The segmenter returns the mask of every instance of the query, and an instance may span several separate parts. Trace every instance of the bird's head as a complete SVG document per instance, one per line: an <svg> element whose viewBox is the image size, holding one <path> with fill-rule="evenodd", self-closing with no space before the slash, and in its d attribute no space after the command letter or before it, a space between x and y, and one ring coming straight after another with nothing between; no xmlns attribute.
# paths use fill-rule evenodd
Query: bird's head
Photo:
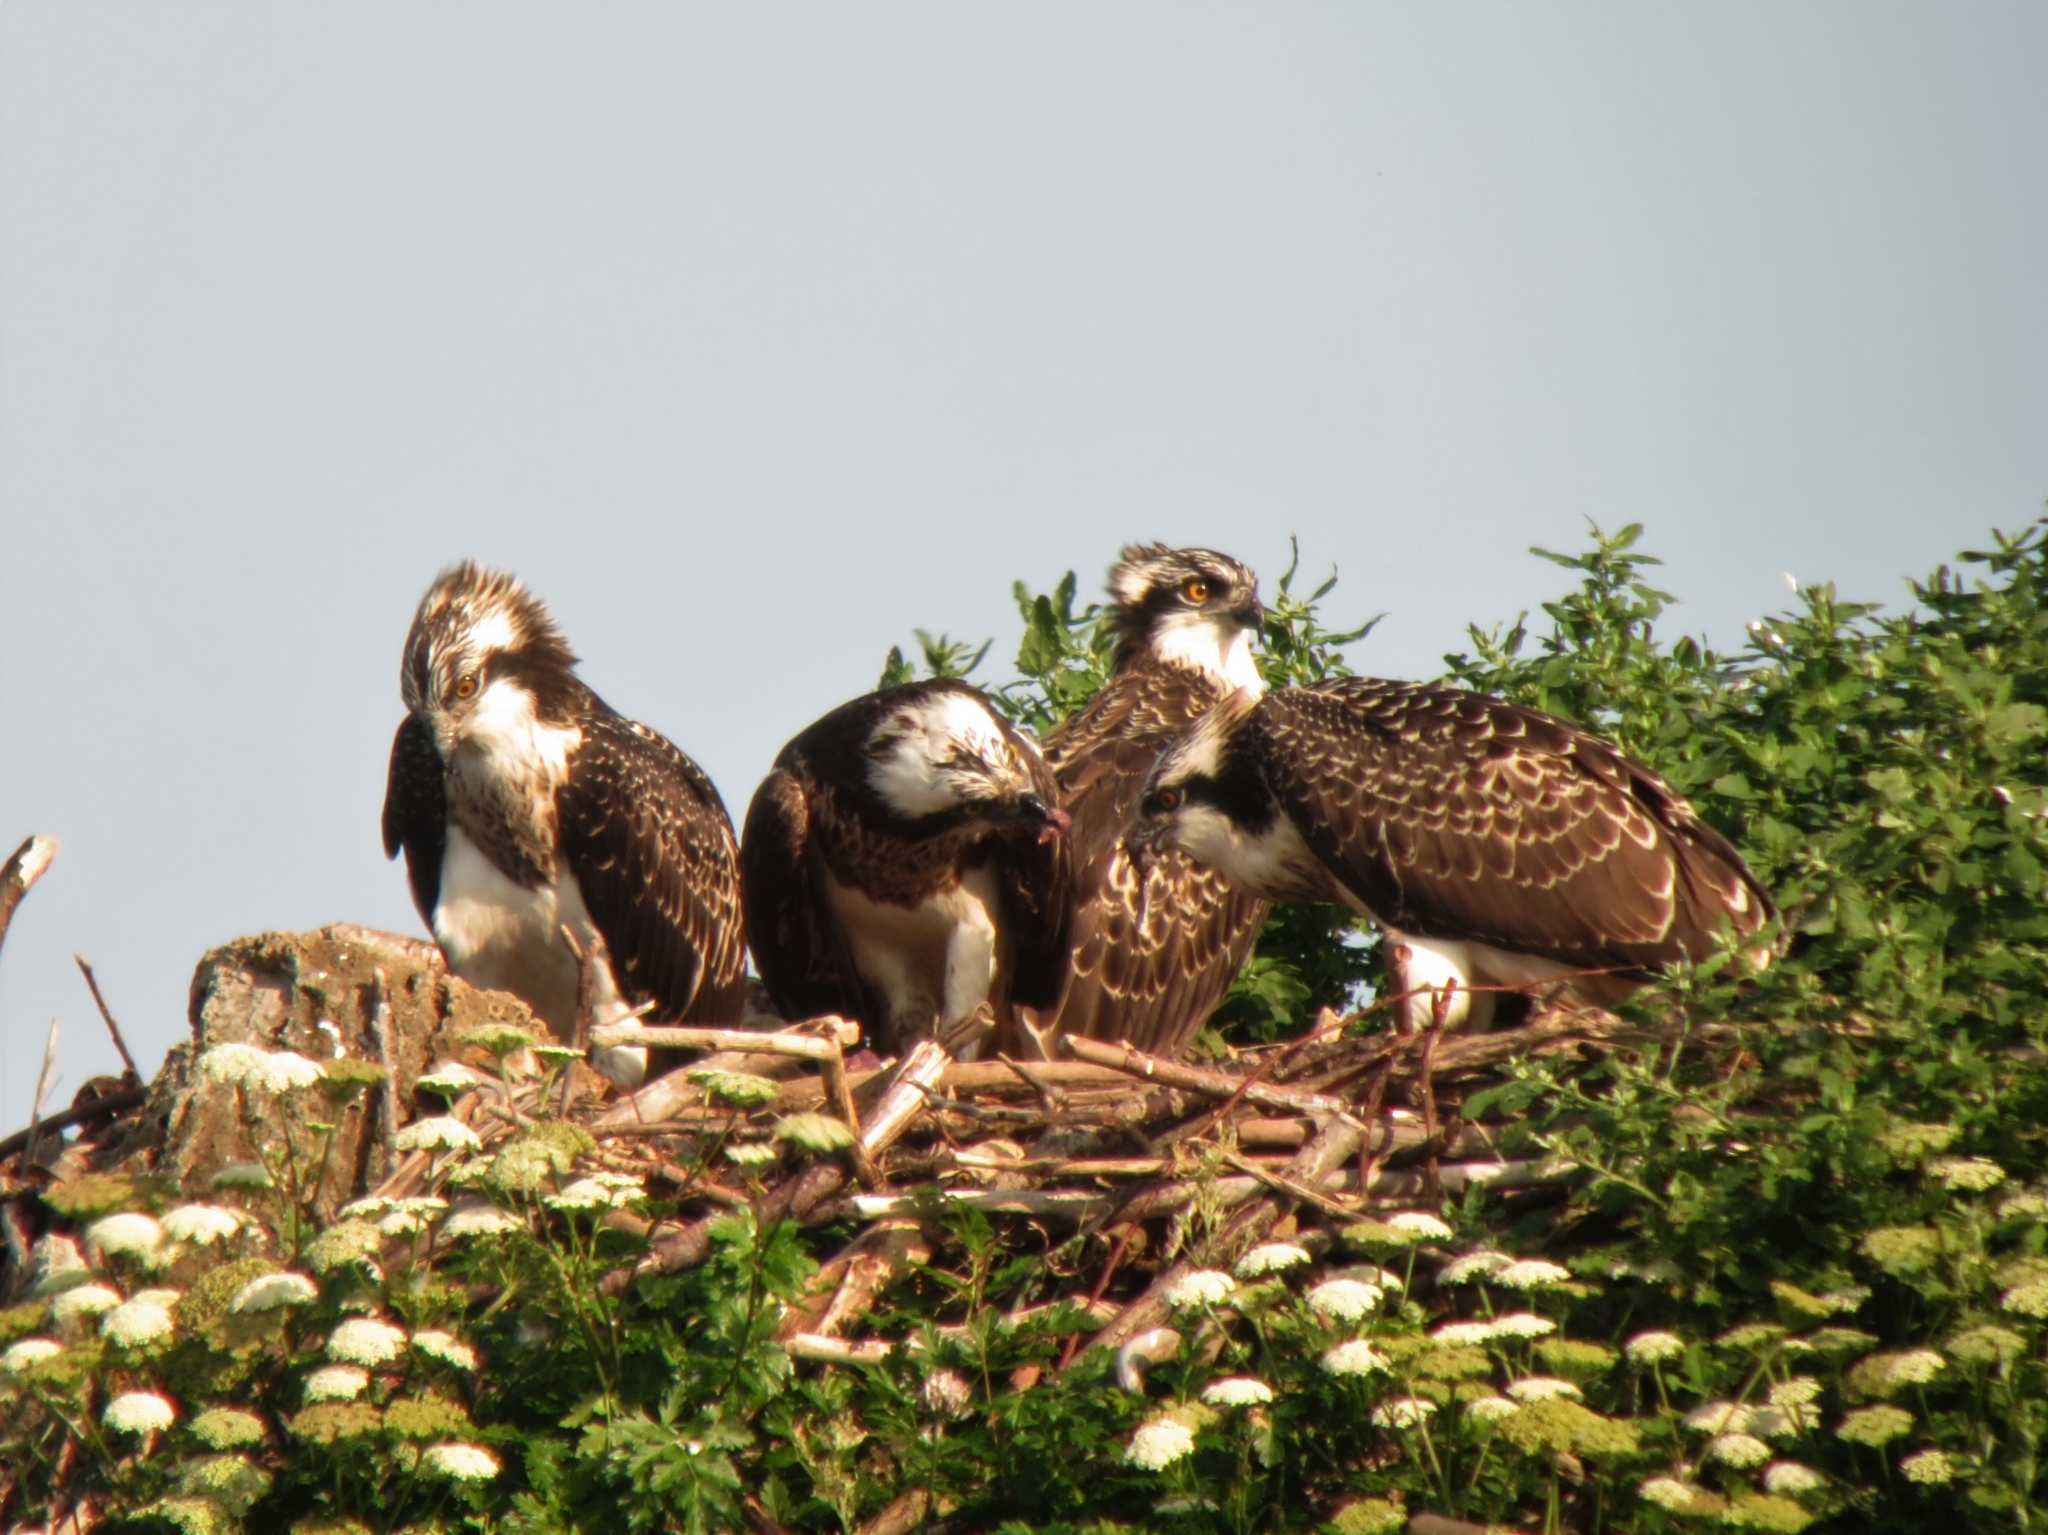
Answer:
<svg viewBox="0 0 2048 1535"><path fill-rule="evenodd" d="M1029 834L1041 842L1056 839L1069 828L1069 816L1048 798L1049 779L1042 769L1034 773L1034 747L1001 719L977 690L957 682L930 682L902 687L870 731L864 749L868 785L890 813L908 822L940 818L948 825L973 825L1004 833Z"/></svg>
<svg viewBox="0 0 2048 1535"><path fill-rule="evenodd" d="M1252 645L1264 617L1256 575L1248 566L1220 552L1198 548L1174 549L1156 543L1126 547L1109 576L1109 592L1115 606L1119 639L1116 664L1119 669L1145 655L1214 674L1230 686L1258 690L1263 686L1252 657Z"/></svg>
<svg viewBox="0 0 2048 1535"><path fill-rule="evenodd" d="M542 720L566 711L580 688L573 671L577 660L543 604L512 576L465 560L443 572L423 596L408 635L402 659L401 692L407 709L430 724L443 751L496 718L514 715Z"/></svg>
<svg viewBox="0 0 2048 1535"><path fill-rule="evenodd" d="M1126 838L1126 849L1141 866L1164 850L1175 849L1208 866L1230 872L1246 833L1270 825L1278 810L1263 779L1243 756L1231 751L1234 736L1258 705L1258 694L1239 689L1214 706L1159 756L1148 778Z"/></svg>

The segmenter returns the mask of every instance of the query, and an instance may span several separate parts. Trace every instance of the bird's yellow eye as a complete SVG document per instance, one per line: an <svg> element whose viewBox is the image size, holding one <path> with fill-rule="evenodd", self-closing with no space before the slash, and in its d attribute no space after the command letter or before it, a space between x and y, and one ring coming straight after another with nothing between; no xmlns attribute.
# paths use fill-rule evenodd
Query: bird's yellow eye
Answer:
<svg viewBox="0 0 2048 1535"><path fill-rule="evenodd" d="M1207 600L1211 592L1211 583L1200 577L1191 577L1183 583L1181 590L1183 596L1189 603L1199 604Z"/></svg>
<svg viewBox="0 0 2048 1535"><path fill-rule="evenodd" d="M459 700L466 700L474 696L478 689L478 679L476 673L463 673L455 683L454 696Z"/></svg>

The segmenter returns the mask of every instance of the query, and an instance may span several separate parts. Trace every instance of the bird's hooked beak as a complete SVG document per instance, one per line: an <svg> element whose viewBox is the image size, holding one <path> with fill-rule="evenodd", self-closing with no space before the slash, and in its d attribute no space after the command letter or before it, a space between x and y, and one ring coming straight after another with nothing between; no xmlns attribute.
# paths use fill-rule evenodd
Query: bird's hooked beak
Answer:
<svg viewBox="0 0 2048 1535"><path fill-rule="evenodd" d="M1256 633L1262 629L1265 613L1263 604L1255 592L1248 595L1245 601L1230 610L1230 616L1242 627Z"/></svg>
<svg viewBox="0 0 2048 1535"><path fill-rule="evenodd" d="M1050 844L1066 834L1071 829L1071 818L1067 812L1048 803L1036 794L1025 794L1016 801L1010 817L1020 827L1037 826L1036 840L1040 845Z"/></svg>
<svg viewBox="0 0 2048 1535"><path fill-rule="evenodd" d="M1143 816L1131 826L1125 837L1124 845L1132 864L1142 873L1170 844L1170 819L1162 815Z"/></svg>

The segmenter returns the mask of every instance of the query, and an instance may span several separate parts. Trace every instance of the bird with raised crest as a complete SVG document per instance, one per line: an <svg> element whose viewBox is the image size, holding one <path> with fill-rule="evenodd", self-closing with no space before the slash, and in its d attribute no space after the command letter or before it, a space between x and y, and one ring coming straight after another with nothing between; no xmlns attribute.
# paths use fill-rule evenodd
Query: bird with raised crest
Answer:
<svg viewBox="0 0 2048 1535"><path fill-rule="evenodd" d="M404 853L413 899L455 974L481 987L511 991L564 1038L578 1019L581 965L560 932L565 926L592 958L595 1023L615 1022L638 1008L655 1023L737 1023L744 996L744 946L737 850L729 818L712 782L694 762L658 732L616 713L575 675L577 660L544 605L512 576L465 561L443 572L422 598L403 650L400 689L408 712L393 743L382 823L387 857ZM630 1086L646 1074L646 1050L617 1045L592 1056L600 1072Z"/></svg>
<svg viewBox="0 0 2048 1535"><path fill-rule="evenodd" d="M1487 1024L1503 989L1599 1007L1625 997L1667 964L1709 956L1721 929L1747 939L1774 919L1773 902L1733 845L1655 774L1591 732L1553 716L1453 687L1352 677L1224 700L1158 761L1148 782L1131 842L1138 856L1175 848L1271 900L1333 902L1374 919L1386 935L1393 995L1403 998L1404 1023ZM1770 957L1761 943L1745 951L1756 965Z"/></svg>
<svg viewBox="0 0 2048 1535"><path fill-rule="evenodd" d="M750 803L742 841L746 927L756 964L776 1007L790 1019L835 1013L857 1019L876 1048L892 1054L933 1036L968 1056L981 1046L991 1025L1008 1031L1016 1008L1053 1008L1064 986L1072 901L1066 814L1057 805L1057 785L1037 749L975 689L955 680L932 680L884 689L834 708L787 743Z"/></svg>
<svg viewBox="0 0 2048 1535"><path fill-rule="evenodd" d="M1265 688L1252 651L1263 616L1256 576L1245 564L1214 550L1149 544L1126 547L1107 578L1117 636L1111 677L1086 705L1045 736L1044 753L1060 785L1061 805L1072 817L1076 892L1071 983L1057 1013L1010 1046L1025 1054L1049 1054L1056 1034L1125 1041L1149 1052L1177 1056L1212 1013L1248 957L1270 907L1263 898L1233 888L1227 877L1174 850L1135 864L1124 846L1148 775L1159 753L1224 697L1240 689L1255 695Z"/></svg>

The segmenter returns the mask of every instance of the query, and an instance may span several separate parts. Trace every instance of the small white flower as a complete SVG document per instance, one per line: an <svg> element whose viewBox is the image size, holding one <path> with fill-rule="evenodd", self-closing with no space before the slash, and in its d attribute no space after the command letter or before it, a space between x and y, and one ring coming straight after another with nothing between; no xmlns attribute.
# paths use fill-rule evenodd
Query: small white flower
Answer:
<svg viewBox="0 0 2048 1535"><path fill-rule="evenodd" d="M1433 1329L1428 1336L1431 1341L1446 1346L1459 1347L1483 1344L1495 1336L1492 1323L1483 1321L1446 1322Z"/></svg>
<svg viewBox="0 0 2048 1535"><path fill-rule="evenodd" d="M274 1181L270 1173L262 1164L252 1161L244 1161L230 1164L214 1174L211 1180L211 1187L222 1189L265 1189L273 1186Z"/></svg>
<svg viewBox="0 0 2048 1535"><path fill-rule="evenodd" d="M1954 1479L1958 1469L1950 1456L1940 1450L1928 1449L1907 1457L1899 1462L1899 1469L1908 1481L1921 1484L1944 1484Z"/></svg>
<svg viewBox="0 0 2048 1535"><path fill-rule="evenodd" d="M1791 1438L1817 1427L1820 1421L1818 1410L1809 1404L1788 1403L1783 1405L1762 1405L1753 1409L1748 1427L1751 1433L1767 1439Z"/></svg>
<svg viewBox="0 0 2048 1535"><path fill-rule="evenodd" d="M1750 1427L1754 1414L1750 1408L1726 1401L1716 1401L1703 1404L1689 1412L1685 1419L1686 1426L1696 1431L1711 1434L1744 1432Z"/></svg>
<svg viewBox="0 0 2048 1535"><path fill-rule="evenodd" d="M1389 1367L1385 1358L1362 1339L1353 1339L1337 1345L1324 1353L1319 1360L1320 1366L1327 1373L1338 1376L1361 1375L1378 1371L1386 1371Z"/></svg>
<svg viewBox="0 0 2048 1535"><path fill-rule="evenodd" d="M1771 1405L1778 1407L1795 1407L1811 1403L1821 1395L1823 1388L1819 1381L1811 1377L1796 1377L1770 1387L1767 1398Z"/></svg>
<svg viewBox="0 0 2048 1535"><path fill-rule="evenodd" d="M1482 1249L1459 1257L1444 1266L1439 1276L1440 1282L1452 1284L1466 1283L1485 1276L1506 1265L1511 1261L1506 1255L1495 1251Z"/></svg>
<svg viewBox="0 0 2048 1535"><path fill-rule="evenodd" d="M524 1224L517 1218L485 1201L473 1200L457 1205L442 1223L441 1229L444 1235L453 1238L498 1235L522 1229Z"/></svg>
<svg viewBox="0 0 2048 1535"><path fill-rule="evenodd" d="M1255 1246L1241 1258L1235 1268L1236 1278L1251 1279L1309 1262L1310 1254L1298 1244L1282 1241L1263 1243Z"/></svg>
<svg viewBox="0 0 2048 1535"><path fill-rule="evenodd" d="M181 1206L166 1213L161 1222L164 1235L173 1241L195 1246L206 1246L230 1236L240 1229L242 1218L237 1212L218 1206L194 1203Z"/></svg>
<svg viewBox="0 0 2048 1535"><path fill-rule="evenodd" d="M1437 1404L1427 1398L1407 1396L1389 1399L1373 1409L1370 1415L1371 1421L1379 1426L1397 1429L1412 1427L1424 1422L1437 1411Z"/></svg>
<svg viewBox="0 0 2048 1535"><path fill-rule="evenodd" d="M237 1312L254 1312L304 1304L318 1298L318 1287L306 1276L290 1272L281 1272L261 1276L248 1282L237 1292L230 1309Z"/></svg>
<svg viewBox="0 0 2048 1535"><path fill-rule="evenodd" d="M1512 1262L1495 1271L1490 1277L1494 1282L1514 1288L1529 1289L1543 1288L1569 1282L1571 1278L1570 1271L1562 1266L1542 1260L1527 1259Z"/></svg>
<svg viewBox="0 0 2048 1535"><path fill-rule="evenodd" d="M357 1365L337 1364L317 1368L305 1377L303 1388L305 1399L308 1403L351 1400L359 1396L367 1389L369 1378L367 1371Z"/></svg>
<svg viewBox="0 0 2048 1535"><path fill-rule="evenodd" d="M280 1094L316 1085L324 1079L324 1073L319 1064L298 1053L290 1051L265 1052L261 1067L251 1076L271 1093Z"/></svg>
<svg viewBox="0 0 2048 1535"><path fill-rule="evenodd" d="M197 1063L198 1071L208 1079L224 1085L232 1085L259 1080L267 1052L246 1043L226 1043L210 1047L199 1056Z"/></svg>
<svg viewBox="0 0 2048 1535"><path fill-rule="evenodd" d="M1209 1405L1234 1407L1264 1404L1273 1401L1273 1391L1263 1382L1251 1377L1231 1377L1210 1382L1202 1391L1202 1400Z"/></svg>
<svg viewBox="0 0 2048 1535"><path fill-rule="evenodd" d="M415 1086L450 1095L460 1094L484 1083L487 1079L467 1066L458 1062L445 1060L436 1063L431 1070L415 1078Z"/></svg>
<svg viewBox="0 0 2048 1535"><path fill-rule="evenodd" d="M1384 1295L1379 1286L1356 1279L1337 1278L1327 1280L1309 1290L1306 1299L1310 1309L1323 1317L1347 1321L1357 1320L1378 1310Z"/></svg>
<svg viewBox="0 0 2048 1535"><path fill-rule="evenodd" d="M1493 1337L1533 1338L1546 1336L1556 1331L1557 1324L1549 1319L1530 1312L1505 1313L1490 1322L1490 1332Z"/></svg>
<svg viewBox="0 0 2048 1535"><path fill-rule="evenodd" d="M1685 1509L1693 1503L1697 1490L1693 1485L1672 1477L1661 1476L1648 1479L1638 1487L1638 1493L1644 1500L1672 1510Z"/></svg>
<svg viewBox="0 0 2048 1535"><path fill-rule="evenodd" d="M1190 1454L1194 1447L1193 1434L1187 1426L1172 1418L1158 1417L1147 1421L1136 1429L1126 1450L1126 1460L1144 1469L1157 1471Z"/></svg>
<svg viewBox="0 0 2048 1535"><path fill-rule="evenodd" d="M921 1390L921 1398L927 1410L938 1416L957 1419L964 1417L972 1410L974 1389L971 1383L956 1371L941 1368L932 1371L924 1380Z"/></svg>
<svg viewBox="0 0 2048 1535"><path fill-rule="evenodd" d="M1777 1461L1768 1466L1763 1474L1763 1483L1768 1492L1780 1495L1791 1495L1816 1490L1826 1485L1825 1477L1801 1463L1790 1461Z"/></svg>
<svg viewBox="0 0 2048 1535"><path fill-rule="evenodd" d="M1571 1381L1554 1377L1530 1376L1509 1382L1504 1388L1507 1395L1518 1402L1529 1403L1562 1398L1583 1400L1583 1392Z"/></svg>
<svg viewBox="0 0 2048 1535"><path fill-rule="evenodd" d="M465 1151L480 1150L482 1143L480 1137L467 1125L452 1116L435 1116L416 1120L399 1130L392 1143L400 1151L432 1150Z"/></svg>
<svg viewBox="0 0 2048 1535"><path fill-rule="evenodd" d="M341 1361L367 1365L383 1364L396 1359L407 1343L407 1333L401 1328L373 1318L359 1317L346 1320L338 1325L328 1339L327 1352L330 1357Z"/></svg>
<svg viewBox="0 0 2048 1535"><path fill-rule="evenodd" d="M170 1336L175 1329L175 1322L168 1303L150 1297L164 1292L143 1292L108 1312L101 1323L101 1334L118 1345L131 1348L141 1347Z"/></svg>
<svg viewBox="0 0 2048 1535"><path fill-rule="evenodd" d="M396 1202L384 1196L369 1195L361 1197L341 1207L338 1213L342 1219L359 1220L370 1220L393 1208Z"/></svg>
<svg viewBox="0 0 2048 1535"><path fill-rule="evenodd" d="M1656 1363L1679 1357L1686 1347L1679 1336L1668 1331L1652 1330L1635 1334L1624 1344L1624 1351L1630 1360L1640 1363Z"/></svg>
<svg viewBox="0 0 2048 1535"><path fill-rule="evenodd" d="M738 1142L726 1145L723 1154L735 1164L748 1167L761 1166L777 1161L781 1154L775 1146L766 1142Z"/></svg>
<svg viewBox="0 0 2048 1535"><path fill-rule="evenodd" d="M1448 1240L1454 1235L1452 1228L1436 1216L1422 1212L1399 1212L1386 1217L1383 1223L1394 1230L1417 1241Z"/></svg>
<svg viewBox="0 0 2048 1535"><path fill-rule="evenodd" d="M89 1246L103 1257L124 1256L147 1262L155 1258L163 1239L163 1229L153 1217L137 1212L123 1212L106 1216L92 1223L86 1230L86 1239Z"/></svg>
<svg viewBox="0 0 2048 1535"><path fill-rule="evenodd" d="M63 1352L63 1346L52 1338L32 1337L13 1343L0 1357L0 1373L16 1374L24 1367L53 1357Z"/></svg>
<svg viewBox="0 0 2048 1535"><path fill-rule="evenodd" d="M466 1443L444 1443L429 1447L421 1456L421 1466L453 1480L466 1481L488 1481L499 1473L499 1462L492 1452L480 1446Z"/></svg>
<svg viewBox="0 0 2048 1535"><path fill-rule="evenodd" d="M445 1330L427 1329L415 1333L410 1341L414 1349L431 1357L466 1371L474 1371L478 1364L478 1356L471 1346Z"/></svg>
<svg viewBox="0 0 2048 1535"><path fill-rule="evenodd" d="M95 1316L112 1310L122 1304L122 1298L118 1291L104 1284L88 1283L71 1288L61 1293L49 1304L50 1317L61 1324L68 1324L89 1316Z"/></svg>
<svg viewBox="0 0 2048 1535"><path fill-rule="evenodd" d="M547 1197L545 1202L549 1207L563 1211L579 1211L611 1208L626 1201L615 1191L608 1188L593 1177L584 1177L573 1181L561 1189L559 1193Z"/></svg>
<svg viewBox="0 0 2048 1535"><path fill-rule="evenodd" d="M1706 1447L1705 1454L1708 1459L1717 1459L1737 1467L1749 1467L1763 1464L1771 1458L1772 1451L1764 1441L1746 1433L1726 1433L1712 1437Z"/></svg>
<svg viewBox="0 0 2048 1535"><path fill-rule="evenodd" d="M1933 1349L1919 1349L1901 1352L1890 1357L1883 1372L1888 1385L1896 1386L1924 1384L1934 1379L1946 1367L1946 1358Z"/></svg>
<svg viewBox="0 0 2048 1535"><path fill-rule="evenodd" d="M1233 1291L1235 1286L1231 1275L1217 1270L1193 1270L1178 1277L1166 1289L1165 1298L1170 1307L1188 1309L1222 1303Z"/></svg>
<svg viewBox="0 0 2048 1535"><path fill-rule="evenodd" d="M1986 1191L2004 1181L2007 1175L2002 1165L1984 1157L1942 1157L1931 1160L1926 1166L1926 1172L1948 1187L1972 1191Z"/></svg>
<svg viewBox="0 0 2048 1535"><path fill-rule="evenodd" d="M425 1229L431 1222L436 1212L433 1208L419 1208L420 1201L407 1200L400 1202L377 1219L375 1223L376 1229L382 1236L395 1238L413 1235ZM445 1209L445 1200L441 1204Z"/></svg>
<svg viewBox="0 0 2048 1535"><path fill-rule="evenodd" d="M1491 1395L1468 1400L1463 1405L1464 1414L1479 1422L1489 1424L1498 1422L1512 1415L1519 1410L1517 1403L1499 1395Z"/></svg>
<svg viewBox="0 0 2048 1535"><path fill-rule="evenodd" d="M1873 1292L1868 1288L1859 1286L1826 1292L1820 1298L1836 1313L1854 1312L1859 1309Z"/></svg>
<svg viewBox="0 0 2048 1535"><path fill-rule="evenodd" d="M102 1422L109 1428L117 1432L135 1435L149 1434L169 1428L177 1419L176 1409L169 1399L157 1392L131 1391L115 1396L107 1405L102 1415Z"/></svg>
<svg viewBox="0 0 2048 1535"><path fill-rule="evenodd" d="M2036 1280L2007 1289L2000 1295L2000 1304L2002 1308L2019 1314L2037 1317L2048 1317L2048 1280Z"/></svg>

